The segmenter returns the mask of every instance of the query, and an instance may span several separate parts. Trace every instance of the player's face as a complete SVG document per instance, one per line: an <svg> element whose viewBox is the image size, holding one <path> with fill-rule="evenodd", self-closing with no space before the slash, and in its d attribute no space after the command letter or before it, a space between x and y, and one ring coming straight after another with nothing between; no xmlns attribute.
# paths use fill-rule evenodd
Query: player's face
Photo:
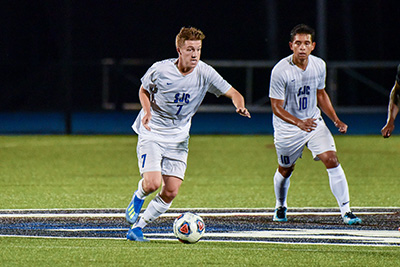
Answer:
<svg viewBox="0 0 400 267"><path fill-rule="evenodd" d="M315 47L315 42L312 42L310 34L296 34L293 41L289 43L290 48L293 52L294 54L294 58L297 60L304 60L308 59L308 57L314 49Z"/></svg>
<svg viewBox="0 0 400 267"><path fill-rule="evenodd" d="M202 41L200 40L186 40L183 46L179 48L178 49L179 56L180 60L185 68L194 68L198 63L200 59L202 45Z"/></svg>

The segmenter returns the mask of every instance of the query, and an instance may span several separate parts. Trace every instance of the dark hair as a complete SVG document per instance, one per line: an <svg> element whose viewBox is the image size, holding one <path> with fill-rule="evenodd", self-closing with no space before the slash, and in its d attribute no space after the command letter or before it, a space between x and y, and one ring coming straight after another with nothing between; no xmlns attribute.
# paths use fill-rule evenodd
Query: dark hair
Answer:
<svg viewBox="0 0 400 267"><path fill-rule="evenodd" d="M296 25L292 30L290 34L290 39L291 43L293 41L296 34L310 34L311 36L311 41L314 42L315 36L315 30L307 25L303 24L298 24L300 25Z"/></svg>

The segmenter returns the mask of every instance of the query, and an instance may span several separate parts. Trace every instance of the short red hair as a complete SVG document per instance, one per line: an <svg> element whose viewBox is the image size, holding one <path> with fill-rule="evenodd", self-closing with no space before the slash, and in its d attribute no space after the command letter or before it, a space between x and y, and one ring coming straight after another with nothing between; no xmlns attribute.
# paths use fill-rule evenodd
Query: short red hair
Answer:
<svg viewBox="0 0 400 267"><path fill-rule="evenodd" d="M176 47L178 48L183 46L185 41L188 40L198 40L202 41L205 37L204 33L200 30L196 28L192 27L182 27L180 31L176 37Z"/></svg>

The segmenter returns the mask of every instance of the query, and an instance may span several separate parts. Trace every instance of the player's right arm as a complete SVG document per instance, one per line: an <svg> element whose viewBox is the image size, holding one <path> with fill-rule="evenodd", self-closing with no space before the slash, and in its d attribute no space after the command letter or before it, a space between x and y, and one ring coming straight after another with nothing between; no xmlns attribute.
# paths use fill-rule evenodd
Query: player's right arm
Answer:
<svg viewBox="0 0 400 267"><path fill-rule="evenodd" d="M400 84L396 81L394 86L392 89L390 94L390 98L388 108L388 112L387 121L386 125L382 128L381 132L383 137L386 138L390 137L395 127L394 123L397 115L399 111L400 101L399 102L400 96Z"/></svg>
<svg viewBox="0 0 400 267"><path fill-rule="evenodd" d="M150 97L150 93L146 90L144 89L143 84L140 88L139 92L139 96L140 102L144 112L144 115L142 119L142 123L145 128L149 131L151 130L149 126L148 125L151 119L151 110Z"/></svg>
<svg viewBox="0 0 400 267"><path fill-rule="evenodd" d="M294 116L284 109L284 100L277 99L273 98L271 98L270 97L272 110L274 114L283 120L291 124L295 125L304 131L309 132L313 131L316 127L317 125L315 121L317 119L310 118L302 120Z"/></svg>

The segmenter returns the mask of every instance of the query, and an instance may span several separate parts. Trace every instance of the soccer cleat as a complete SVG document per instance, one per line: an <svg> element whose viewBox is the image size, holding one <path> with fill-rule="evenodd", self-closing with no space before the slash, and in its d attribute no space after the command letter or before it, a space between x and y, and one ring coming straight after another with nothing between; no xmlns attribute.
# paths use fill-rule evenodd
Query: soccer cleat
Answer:
<svg viewBox="0 0 400 267"><path fill-rule="evenodd" d="M126 219L129 224L134 224L138 220L140 212L144 202L144 200L140 199L136 196L136 191L133 198L131 201L128 206L126 210Z"/></svg>
<svg viewBox="0 0 400 267"><path fill-rule="evenodd" d="M138 227L136 227L132 226L129 230L127 234L127 239L131 241L145 242L149 242L149 240L143 235L142 228Z"/></svg>
<svg viewBox="0 0 400 267"><path fill-rule="evenodd" d="M346 224L350 225L357 224L361 224L362 220L360 219L351 212L347 212L344 216L343 218L343 222Z"/></svg>
<svg viewBox="0 0 400 267"><path fill-rule="evenodd" d="M280 207L276 209L275 210L274 216L273 217L273 221L284 222L288 221L287 220L287 218L286 213L287 209L288 208L280 206L282 207Z"/></svg>

